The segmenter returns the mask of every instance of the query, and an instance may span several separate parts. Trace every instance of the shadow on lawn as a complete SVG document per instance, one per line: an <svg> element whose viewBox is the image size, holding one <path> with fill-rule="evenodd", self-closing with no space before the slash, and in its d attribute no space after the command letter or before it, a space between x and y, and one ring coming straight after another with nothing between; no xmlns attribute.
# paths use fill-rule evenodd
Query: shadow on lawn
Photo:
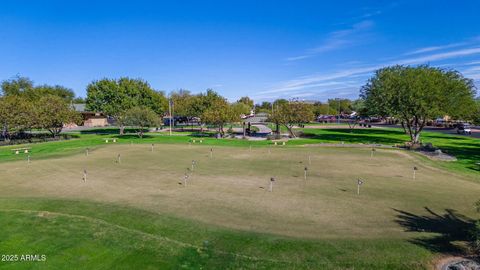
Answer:
<svg viewBox="0 0 480 270"><path fill-rule="evenodd" d="M305 138L316 139L322 141L342 141L352 143L373 143L393 145L394 144L402 144L409 140L408 136L402 130L372 129L355 129L351 131L350 129L325 129L319 130L303 129L304 134L301 136ZM468 138L443 134L433 134L429 133L422 137L425 142L429 142L430 139L443 139L443 141L439 141L433 144L442 150L442 151L468 163L467 168L476 171L480 171L480 165L475 164L480 162L480 143L476 143ZM451 139L454 143L453 145L449 145Z"/></svg>
<svg viewBox="0 0 480 270"><path fill-rule="evenodd" d="M97 129L80 130L80 134L119 134L120 132L119 128L95 128ZM140 130L139 129L133 128L125 128L124 131L124 133L128 134L129 133L136 133ZM144 133L149 132L149 129L143 129L143 131Z"/></svg>
<svg viewBox="0 0 480 270"><path fill-rule="evenodd" d="M385 130L375 129L356 129L352 130L348 129L324 129L320 131L314 131L307 129L302 130L304 133L302 137L306 138L322 140L333 141L343 141L351 143L372 143L389 144L402 143L408 139L404 133L400 131Z"/></svg>
<svg viewBox="0 0 480 270"><path fill-rule="evenodd" d="M480 145L477 145L469 143L459 143L455 146L440 145L439 148L444 152L451 155L455 156L457 159L467 161L469 165L468 168L476 171L480 171L480 165L477 165L477 163L480 163Z"/></svg>
<svg viewBox="0 0 480 270"><path fill-rule="evenodd" d="M406 232L422 232L435 233L438 235L421 237L409 240L412 243L424 247L434 252L456 254L460 255L465 253L467 247L459 245L459 242L467 243L471 241L471 233L475 226L475 220L458 213L454 210L450 209L445 209L445 213L437 213L426 207L424 208L430 215L418 215L401 210L393 209L397 214L395 221L403 227L404 227Z"/></svg>

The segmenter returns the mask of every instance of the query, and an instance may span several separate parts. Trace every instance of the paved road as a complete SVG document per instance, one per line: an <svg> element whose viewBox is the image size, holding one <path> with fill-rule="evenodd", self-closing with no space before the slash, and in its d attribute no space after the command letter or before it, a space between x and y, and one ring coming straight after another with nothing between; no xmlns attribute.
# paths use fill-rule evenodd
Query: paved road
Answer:
<svg viewBox="0 0 480 270"><path fill-rule="evenodd" d="M263 133L268 134L266 133L270 134L272 131L272 129L265 125L259 124L254 124L251 126L256 127L260 130L256 133Z"/></svg>

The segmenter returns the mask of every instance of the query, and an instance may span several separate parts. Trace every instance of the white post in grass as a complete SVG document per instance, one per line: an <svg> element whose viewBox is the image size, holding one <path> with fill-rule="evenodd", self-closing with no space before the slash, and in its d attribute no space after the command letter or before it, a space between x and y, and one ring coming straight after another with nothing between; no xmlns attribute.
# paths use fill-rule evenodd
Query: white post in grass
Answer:
<svg viewBox="0 0 480 270"><path fill-rule="evenodd" d="M357 179L357 195L360 195L360 187L363 183L364 182L360 179Z"/></svg>
<svg viewBox="0 0 480 270"><path fill-rule="evenodd" d="M89 152L89 148L86 148L85 153L85 154L88 158Z"/></svg>
<svg viewBox="0 0 480 270"><path fill-rule="evenodd" d="M30 164L31 160L30 162L30 154L29 156L28 154L27 159L28 164Z"/></svg>
<svg viewBox="0 0 480 270"><path fill-rule="evenodd" d="M188 177L189 177L187 173L185 173L184 178L184 187L186 188L187 187L187 183Z"/></svg>
<svg viewBox="0 0 480 270"><path fill-rule="evenodd" d="M413 168L413 178L415 181L416 177L416 172L418 169L415 165Z"/></svg>
<svg viewBox="0 0 480 270"><path fill-rule="evenodd" d="M304 180L307 180L307 173L308 169L306 166L304 169Z"/></svg>
<svg viewBox="0 0 480 270"><path fill-rule="evenodd" d="M194 171L194 169L196 162L195 160L192 160L191 169L191 171Z"/></svg>
<svg viewBox="0 0 480 270"><path fill-rule="evenodd" d="M273 192L273 183L275 182L275 178L273 177L270 178L269 192Z"/></svg>
<svg viewBox="0 0 480 270"><path fill-rule="evenodd" d="M151 152L153 152L154 146L154 144L151 144Z"/></svg>
<svg viewBox="0 0 480 270"><path fill-rule="evenodd" d="M119 163L120 165L121 161L121 156L119 153L117 156L117 163Z"/></svg>

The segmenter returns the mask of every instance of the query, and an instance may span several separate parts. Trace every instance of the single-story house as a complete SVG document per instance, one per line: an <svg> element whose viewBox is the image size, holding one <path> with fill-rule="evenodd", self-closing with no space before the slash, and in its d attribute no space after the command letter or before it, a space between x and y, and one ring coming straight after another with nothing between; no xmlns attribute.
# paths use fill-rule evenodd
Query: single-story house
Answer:
<svg viewBox="0 0 480 270"><path fill-rule="evenodd" d="M103 127L108 125L107 117L104 113L100 112L96 112L88 111L86 109L86 104L72 104L73 109L81 114L83 119L82 124L82 126L89 127Z"/></svg>

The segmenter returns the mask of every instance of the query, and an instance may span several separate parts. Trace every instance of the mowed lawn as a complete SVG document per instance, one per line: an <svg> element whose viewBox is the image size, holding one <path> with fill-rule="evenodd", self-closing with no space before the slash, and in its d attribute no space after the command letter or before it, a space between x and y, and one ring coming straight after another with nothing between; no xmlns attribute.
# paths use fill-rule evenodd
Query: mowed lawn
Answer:
<svg viewBox="0 0 480 270"><path fill-rule="evenodd" d="M475 217L473 206L480 193L480 185L475 175L452 173L403 151L379 149L372 158L369 149L313 147L235 147L207 145L214 140L205 140L204 145L172 144L155 144L152 153L150 144L122 143L108 146L97 137L92 136L88 158L78 146L76 154L35 159L29 164L24 160L0 163L2 174L0 184L0 250L4 253L20 254L24 253L47 254L46 263L0 263L1 268L115 268L153 268L220 269L237 268L260 269L426 269L437 254L458 251L466 237ZM359 177L365 181L358 196L356 183ZM271 176L275 178L272 192L267 192ZM193 172L187 172L193 161L197 162ZM84 169L88 172L87 182L82 181ZM186 188L183 180L186 172L189 176ZM414 180L413 166L419 167ZM248 146L248 142L238 141L238 145ZM304 175L304 167L308 168L306 181ZM119 153L122 163L115 162ZM177 136L171 140L183 140Z"/></svg>
<svg viewBox="0 0 480 270"><path fill-rule="evenodd" d="M105 138L116 138L120 144L140 143L151 144L181 144L186 145L194 139L198 143L200 139L204 142L201 145L247 147L251 146L265 147L272 146L272 141L252 141L236 139L217 139L205 137L197 137L202 134L187 132L180 132L170 136L166 133L147 133L142 140L133 134L118 136L118 129L111 128L96 130L87 130L80 133L72 133L73 140L44 143L7 146L0 147L0 162L19 160L26 160L26 155L13 155L12 149L23 147L32 147L31 159L39 159L60 157L84 152L86 148L105 145ZM403 145L410 138L399 128L363 128L357 127L353 130L342 128L321 129L312 127L296 130L303 133L302 138L289 141L286 146L293 147L321 143L370 144L381 144L390 146L397 145ZM480 179L480 139L462 135L454 135L423 131L421 136L423 143L431 143L443 151L456 157L459 161L453 162L435 162L424 158L424 162L453 172L465 174ZM100 136L94 133L101 132ZM132 133L133 129L127 129Z"/></svg>

